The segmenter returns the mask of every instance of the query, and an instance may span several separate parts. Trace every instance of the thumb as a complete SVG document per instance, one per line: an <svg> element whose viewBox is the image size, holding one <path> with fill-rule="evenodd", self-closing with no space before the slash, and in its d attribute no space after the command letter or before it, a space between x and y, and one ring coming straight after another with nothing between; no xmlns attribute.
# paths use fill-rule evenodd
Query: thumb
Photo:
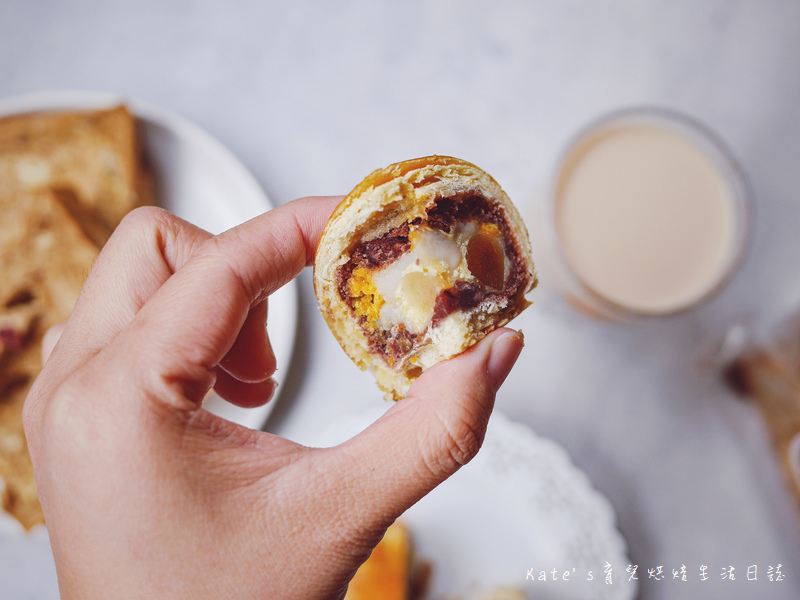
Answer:
<svg viewBox="0 0 800 600"><path fill-rule="evenodd" d="M432 367L415 382L406 398L400 401L362 433L347 442L331 455L344 463L336 470L342 474L343 493L354 495L351 502L360 507L361 521L369 514L375 525L386 525L473 458L481 446L497 391L516 361L524 345L522 333L508 329L501 329L492 333L479 343L461 355Z"/></svg>

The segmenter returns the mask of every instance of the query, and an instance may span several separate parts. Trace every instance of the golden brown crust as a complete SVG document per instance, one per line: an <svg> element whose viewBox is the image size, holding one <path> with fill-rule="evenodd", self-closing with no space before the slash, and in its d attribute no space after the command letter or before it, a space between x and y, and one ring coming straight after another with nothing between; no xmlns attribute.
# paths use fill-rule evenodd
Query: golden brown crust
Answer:
<svg viewBox="0 0 800 600"><path fill-rule="evenodd" d="M323 316L345 351L360 368L372 370L378 384L392 400L402 398L415 378L423 371L439 361L452 357L475 343L490 331L508 322L529 304L524 296L536 283L527 231L520 215L495 180L473 164L453 157L432 156L405 161L373 172L350 193L334 211L321 238L314 267L314 286ZM350 307L341 296L337 274L355 248L381 237L405 223L424 218L440 199L479 197L500 214L509 238L506 242L513 245L524 279L518 292L504 303L500 301L484 303L479 309L459 311L447 316L420 335L413 356L396 361L370 347L370 341Z"/></svg>
<svg viewBox="0 0 800 600"><path fill-rule="evenodd" d="M0 404L0 476L6 484L0 498L3 508L28 528L43 521L22 425L22 407L33 380L41 369L41 340L48 327L66 321L99 250L126 213L137 206L153 203L150 170L141 164L142 154L135 118L124 105L102 110L30 113L0 118L0 281Z"/></svg>
<svg viewBox="0 0 800 600"><path fill-rule="evenodd" d="M135 118L125 106L120 105L109 109L88 111L44 112L15 115L0 119L0 192L8 194L46 188L61 190L74 196L73 215L82 225L87 224L87 233L99 244L104 243L127 212L150 201L142 182L146 175L140 168L140 150Z"/></svg>
<svg viewBox="0 0 800 600"><path fill-rule="evenodd" d="M359 569L349 585L345 600L408 600L411 574L412 554L412 546L409 532L406 526L398 521L389 527L381 541L374 549L370 556Z"/></svg>
<svg viewBox="0 0 800 600"><path fill-rule="evenodd" d="M796 501L800 506L800 476L797 471L798 457L792 455L792 451L797 452L798 448L792 448L792 443L796 436L800 435L800 364L795 350L787 354L784 348L772 351L760 350L754 351L740 358L726 370L725 375L729 383L738 392L749 396L760 409L770 434L788 485L793 493Z"/></svg>
<svg viewBox="0 0 800 600"><path fill-rule="evenodd" d="M0 475L6 486L2 507L28 528L43 522L22 424L22 408L29 389L41 369L41 344L44 334L49 327L67 320L85 279L100 249L89 240L52 191L39 190L13 195L0 194L0 245L3 285L0 289Z"/></svg>
<svg viewBox="0 0 800 600"><path fill-rule="evenodd" d="M364 179L349 195L355 197L361 194L370 188L376 187L388 182L393 179L404 177L412 170L435 166L459 165L467 165L477 168L472 164L457 158L446 156L433 155L433 156L411 159L393 164L385 168L376 170Z"/></svg>

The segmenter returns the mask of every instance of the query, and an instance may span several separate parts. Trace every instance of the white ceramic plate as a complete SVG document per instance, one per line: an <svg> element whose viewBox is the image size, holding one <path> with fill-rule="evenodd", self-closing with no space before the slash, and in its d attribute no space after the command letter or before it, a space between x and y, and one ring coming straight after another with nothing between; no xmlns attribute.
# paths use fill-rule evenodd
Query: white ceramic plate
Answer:
<svg viewBox="0 0 800 600"><path fill-rule="evenodd" d="M272 208L271 203L255 179L235 156L205 131L180 116L140 101L115 94L101 92L59 91L19 96L0 101L0 116L40 110L89 109L124 103L134 112L142 125L144 149L153 167L159 204L184 219L214 234L224 231ZM274 376L280 384L281 374L286 373L294 344L297 320L297 289L294 281L270 296L268 326L271 343L280 367ZM227 419L255 429L263 426L278 397L262 407L250 409L238 408L211 394L204 405L207 409Z"/></svg>
<svg viewBox="0 0 800 600"><path fill-rule="evenodd" d="M608 500L593 488L587 476L574 465L565 450L555 442L539 437L527 428L496 412L491 419L483 447L476 458L408 511L401 519L408 524L414 537L418 557L434 565L429 597L469 599L500 586L522 589L528 597L540 600L630 600L636 596L636 584L628 583L625 571L629 563L625 543L616 527L616 517ZM344 417L319 435L318 446L331 446L350 438L378 418L383 410ZM605 582L605 564L611 565L611 585ZM557 581L553 581L552 569L557 569ZM563 580L565 570L569 572L567 581ZM540 580L542 570L547 580Z"/></svg>

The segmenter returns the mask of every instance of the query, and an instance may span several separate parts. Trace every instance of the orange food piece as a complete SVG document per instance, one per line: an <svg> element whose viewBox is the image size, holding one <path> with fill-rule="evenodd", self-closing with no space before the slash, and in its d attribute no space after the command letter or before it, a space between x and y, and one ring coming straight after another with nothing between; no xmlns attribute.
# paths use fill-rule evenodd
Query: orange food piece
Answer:
<svg viewBox="0 0 800 600"><path fill-rule="evenodd" d="M359 569L350 584L344 600L407 600L409 596L409 582L412 547L408 530L402 523L396 522L390 526L381 542L377 545L368 559Z"/></svg>
<svg viewBox="0 0 800 600"><path fill-rule="evenodd" d="M505 266L504 253L499 235L490 230L480 229L468 242L466 254L466 259L469 270L483 285L498 290L502 288L505 280L504 270Z"/></svg>

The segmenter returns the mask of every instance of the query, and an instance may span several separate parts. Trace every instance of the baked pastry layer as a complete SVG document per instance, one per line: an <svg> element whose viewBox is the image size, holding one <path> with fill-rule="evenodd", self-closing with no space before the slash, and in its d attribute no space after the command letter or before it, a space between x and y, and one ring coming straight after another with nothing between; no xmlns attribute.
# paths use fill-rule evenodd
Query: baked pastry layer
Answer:
<svg viewBox="0 0 800 600"><path fill-rule="evenodd" d="M384 536L368 558L359 569L350 583L344 600L409 600L412 574L412 544L408 528L400 522L395 522L387 530Z"/></svg>

